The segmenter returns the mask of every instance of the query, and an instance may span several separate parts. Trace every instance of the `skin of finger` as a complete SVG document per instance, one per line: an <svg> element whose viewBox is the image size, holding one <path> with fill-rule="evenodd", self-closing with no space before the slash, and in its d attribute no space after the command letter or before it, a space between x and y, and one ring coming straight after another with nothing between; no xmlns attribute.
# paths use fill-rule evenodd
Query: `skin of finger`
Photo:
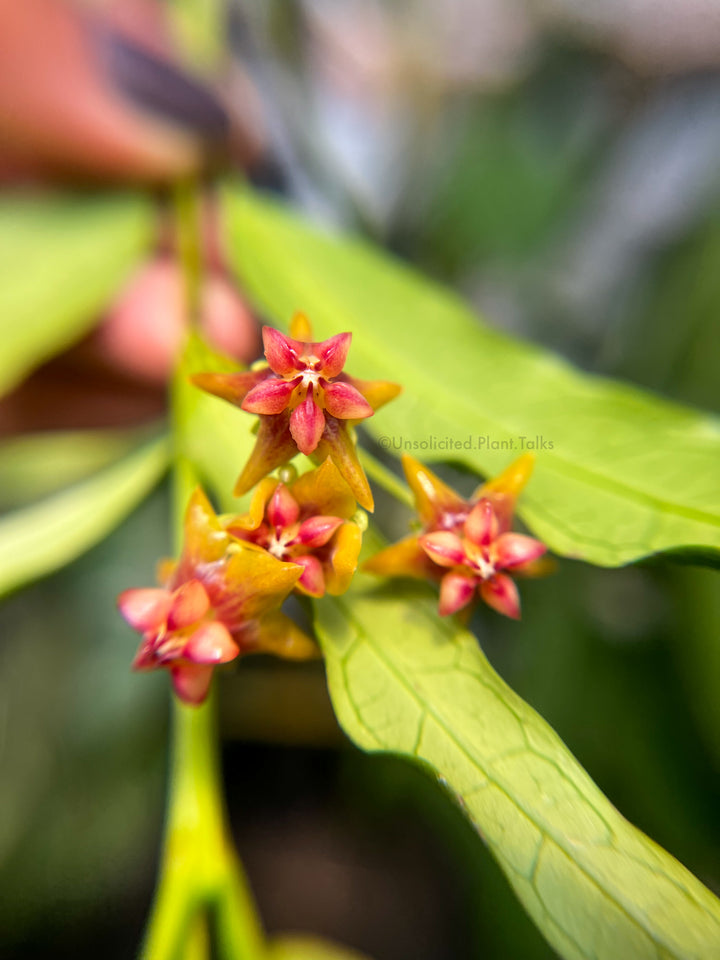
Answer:
<svg viewBox="0 0 720 960"><path fill-rule="evenodd" d="M96 342L103 355L115 365L145 380L161 383L169 378L183 343L187 326L182 273L176 260L166 256L159 256L136 272L111 308L105 321L98 331ZM201 293L201 327L210 342L219 349L243 361L253 360L259 354L259 338L257 326L248 308L231 282L223 276L211 271L205 278Z"/></svg>
<svg viewBox="0 0 720 960"><path fill-rule="evenodd" d="M36 169L78 174L101 179L148 180L153 181L188 174L201 162L201 145L191 136L168 123L146 116L123 100L106 79L91 40L91 14L57 0L23 0L22 4L0 0L0 138L8 155Z"/></svg>

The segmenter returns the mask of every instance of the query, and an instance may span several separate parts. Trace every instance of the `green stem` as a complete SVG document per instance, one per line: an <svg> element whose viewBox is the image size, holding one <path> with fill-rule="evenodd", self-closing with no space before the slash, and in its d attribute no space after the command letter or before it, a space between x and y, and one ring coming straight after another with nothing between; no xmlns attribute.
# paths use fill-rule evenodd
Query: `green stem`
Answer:
<svg viewBox="0 0 720 960"><path fill-rule="evenodd" d="M414 500L410 491L406 485L388 468L365 449L359 446L357 448L360 462L368 476L376 482L395 498L414 510L415 508Z"/></svg>
<svg viewBox="0 0 720 960"><path fill-rule="evenodd" d="M202 245L201 200L196 181L193 178L179 182L174 189L174 201L178 251L184 282L184 296L188 320L191 329L195 329L199 326L201 303L201 289L203 262Z"/></svg>
<svg viewBox="0 0 720 960"><path fill-rule="evenodd" d="M189 706L172 696L172 741L166 822L158 885L141 954L142 960L209 960L211 955L219 960L263 960L265 953L263 936L249 889L232 845L223 797L215 696L213 687L202 706ZM177 188L176 208L184 275L191 317L196 319L202 267L197 240L197 197L190 185ZM177 553L182 548L184 510L198 479L191 463L176 452L173 479L174 536Z"/></svg>
<svg viewBox="0 0 720 960"><path fill-rule="evenodd" d="M188 706L173 697L173 740L167 820L159 883L152 914L141 956L145 960L174 960L186 957L190 938L195 948L190 955L198 960L208 955L199 952L198 946L207 940L207 935L197 931L204 918L216 919L217 956L226 960L256 960L264 955L262 936L248 889L233 849L226 823L219 758L215 702L213 692L201 707Z"/></svg>

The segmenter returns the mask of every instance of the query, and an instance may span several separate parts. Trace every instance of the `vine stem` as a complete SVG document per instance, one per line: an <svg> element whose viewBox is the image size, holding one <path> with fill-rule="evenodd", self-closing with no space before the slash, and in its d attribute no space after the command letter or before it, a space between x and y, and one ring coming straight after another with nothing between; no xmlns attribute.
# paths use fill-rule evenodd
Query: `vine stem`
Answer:
<svg viewBox="0 0 720 960"><path fill-rule="evenodd" d="M230 840L221 786L215 696L213 690L201 707L187 706L173 696L173 734L167 816L159 881L152 913L141 955L144 960L204 959L210 955L207 948L213 941L217 956L226 960L260 960L264 955L263 939L250 894Z"/></svg>
<svg viewBox="0 0 720 960"><path fill-rule="evenodd" d="M358 454L360 461L368 476L374 480L400 502L414 510L415 508L414 499L409 489L393 472L377 459L366 449L358 446Z"/></svg>
<svg viewBox="0 0 720 960"><path fill-rule="evenodd" d="M172 696L172 739L166 819L158 883L141 954L142 960L209 960L210 956L223 960L263 960L266 954L263 935L245 877L232 845L223 795L215 692L213 683L207 700L201 706L189 706ZM175 202L189 317L196 320L201 277L201 259L198 254L198 201L195 189L188 183L177 188ZM197 481L195 470L176 444L173 474L173 525L176 553L182 548L184 511ZM179 438L182 429L176 409L170 410L174 437Z"/></svg>

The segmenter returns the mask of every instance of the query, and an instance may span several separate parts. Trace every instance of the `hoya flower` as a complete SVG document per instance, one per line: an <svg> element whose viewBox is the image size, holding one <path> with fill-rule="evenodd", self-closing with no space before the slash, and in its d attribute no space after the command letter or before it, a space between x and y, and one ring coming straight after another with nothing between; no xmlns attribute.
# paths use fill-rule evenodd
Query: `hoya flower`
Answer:
<svg viewBox="0 0 720 960"><path fill-rule="evenodd" d="M355 498L330 458L318 468L305 473L287 485L273 478L266 478L258 485L247 514L233 518L226 529L236 537L257 544L279 559L301 565L303 571L295 586L296 591L315 597L322 597L326 592L337 596L346 590L355 571L363 535L358 525L350 520L356 510Z"/></svg>
<svg viewBox="0 0 720 960"><path fill-rule="evenodd" d="M407 455L403 457L403 467L416 501L416 506L423 529L420 533L406 538L382 551L363 566L369 572L384 575L435 579L440 581L440 615L450 615L466 607L478 596L496 611L515 619L520 618L520 601L517 587L510 575L534 576L543 572L539 559L546 551L545 545L531 537L510 531L517 497L529 479L534 463L533 454L524 454L497 477L480 486L469 500L464 499L418 461Z"/></svg>
<svg viewBox="0 0 720 960"><path fill-rule="evenodd" d="M267 364L258 369L237 373L200 373L192 378L195 385L261 417L256 445L236 484L235 495L244 494L270 472L294 457L298 451L322 461L330 455L359 504L372 511L373 500L369 485L358 460L354 441L349 431L350 425L368 417L400 392L400 386L391 382L358 380L343 372L352 337L351 333L342 333L320 342L313 341L310 323L303 314L296 314L291 324L291 337L267 326L262 331Z"/></svg>
<svg viewBox="0 0 720 960"><path fill-rule="evenodd" d="M315 655L315 645L279 608L302 574L302 565L281 561L256 545L236 539L224 529L203 492L197 488L190 500L185 519L183 552L178 563L170 561L161 565L161 588L127 589L118 599L119 609L126 621L142 634L142 642L133 663L133 669L146 670L162 667L170 671L175 691L180 698L189 703L198 704L206 698L214 666L226 663L245 653L268 652L295 659L302 659Z"/></svg>

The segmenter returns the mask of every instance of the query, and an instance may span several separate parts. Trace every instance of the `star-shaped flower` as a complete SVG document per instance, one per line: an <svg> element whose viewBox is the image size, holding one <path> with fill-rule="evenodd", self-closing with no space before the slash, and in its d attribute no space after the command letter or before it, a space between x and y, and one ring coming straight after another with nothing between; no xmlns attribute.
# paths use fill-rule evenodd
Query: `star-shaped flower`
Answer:
<svg viewBox="0 0 720 960"><path fill-rule="evenodd" d="M545 545L531 537L510 531L516 498L529 479L534 463L532 454L524 454L497 477L480 486L469 501L464 499L418 461L407 455L403 457L403 465L408 482L414 493L418 513L423 526L422 533L408 537L382 551L365 563L364 568L369 572L389 576L406 576L440 580L440 615L449 615L467 607L477 594L496 611L515 619L521 617L518 589L506 570L516 575L533 576L542 573L540 557L547 551Z"/></svg>
<svg viewBox="0 0 720 960"><path fill-rule="evenodd" d="M162 588L127 589L118 599L119 609L126 621L144 636L133 664L133 669L146 670L160 667L169 668L177 696L189 703L200 704L206 697L214 666L228 662L245 653L266 651L297 660L316 655L315 644L278 608L304 572L301 565L281 561L256 545L237 539L225 530L202 491L197 489L190 500L186 514L184 545L180 561L163 563L160 576Z"/></svg>
<svg viewBox="0 0 720 960"><path fill-rule="evenodd" d="M279 559L302 565L303 573L295 585L296 591L315 597L322 597L326 592L337 596L346 590L356 569L362 538L361 529L350 519L356 511L356 500L331 459L326 459L319 468L305 473L288 485L273 478L265 478L258 486L247 514L232 519L227 528L235 537L257 544Z"/></svg>
<svg viewBox="0 0 720 960"><path fill-rule="evenodd" d="M358 380L343 372L352 337L351 333L342 333L320 342L313 341L310 323L303 314L296 314L291 324L291 337L267 326L262 331L267 364L258 369L233 374L201 373L192 378L195 385L260 417L257 443L235 486L236 496L245 493L270 472L294 457L298 451L321 461L330 455L359 504L372 511L373 500L369 485L358 460L354 442L348 431L348 426L368 417L400 392L400 386L391 382Z"/></svg>

